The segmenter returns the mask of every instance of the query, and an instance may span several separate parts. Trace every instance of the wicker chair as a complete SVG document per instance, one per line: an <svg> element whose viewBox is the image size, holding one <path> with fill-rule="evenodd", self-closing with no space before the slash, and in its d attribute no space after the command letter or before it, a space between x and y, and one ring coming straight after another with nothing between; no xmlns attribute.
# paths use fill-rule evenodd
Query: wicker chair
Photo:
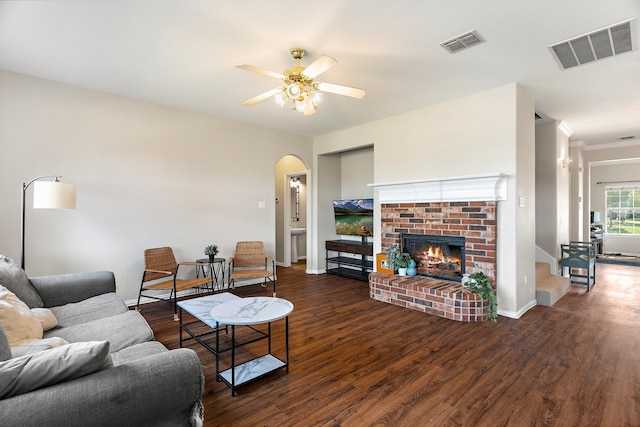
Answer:
<svg viewBox="0 0 640 427"><path fill-rule="evenodd" d="M262 241L246 241L237 243L234 257L228 259L229 267L229 288L235 288L235 280L256 279L263 279L262 287L266 287L268 281L273 282L273 296L276 297L276 284L275 263L272 257L265 255L264 245Z"/></svg>
<svg viewBox="0 0 640 427"><path fill-rule="evenodd" d="M182 265L195 266L209 266L205 263L187 262L177 263L172 250L169 246L144 250L145 268L141 283L136 310L139 306L141 297L145 291L171 290L170 294L168 298L159 297L155 295L144 294L145 297L150 298L167 301L173 301L174 311L174 320L178 321L177 306L177 292L198 287L206 286L211 282L211 278L205 277L200 278L182 279L177 278L178 268ZM158 282L158 280L168 278L170 279Z"/></svg>

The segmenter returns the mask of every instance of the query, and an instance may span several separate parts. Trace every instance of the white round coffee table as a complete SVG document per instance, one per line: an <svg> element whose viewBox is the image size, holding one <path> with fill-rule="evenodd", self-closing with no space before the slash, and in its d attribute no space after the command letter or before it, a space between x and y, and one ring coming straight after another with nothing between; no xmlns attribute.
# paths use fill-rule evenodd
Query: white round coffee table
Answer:
<svg viewBox="0 0 640 427"><path fill-rule="evenodd" d="M255 380L282 368L286 368L287 373L289 366L289 326L288 317L293 310L293 304L289 301L281 298L271 297L250 297L230 300L211 308L210 314L211 318L220 324L231 326L231 368L217 373L217 377L226 383L231 389L234 396L237 388L251 381ZM236 366L235 359L235 348L248 343L236 343L236 326L246 326L262 334L262 338L268 338L268 352L264 355L243 363ZM271 353L271 322L285 318L285 360L280 359ZM268 329L266 333L255 329L252 325L264 324L268 324Z"/></svg>

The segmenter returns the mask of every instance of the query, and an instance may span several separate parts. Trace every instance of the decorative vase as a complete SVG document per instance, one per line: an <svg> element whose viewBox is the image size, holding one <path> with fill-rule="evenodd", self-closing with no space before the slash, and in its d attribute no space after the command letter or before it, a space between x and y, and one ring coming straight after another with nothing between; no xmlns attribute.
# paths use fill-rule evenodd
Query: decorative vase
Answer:
<svg viewBox="0 0 640 427"><path fill-rule="evenodd" d="M408 276L414 276L417 274L416 263L414 260L411 260L409 264L406 272Z"/></svg>
<svg viewBox="0 0 640 427"><path fill-rule="evenodd" d="M468 283L470 280L470 275L465 273L465 274L462 275L461 284L462 286L466 288L469 286Z"/></svg>
<svg viewBox="0 0 640 427"><path fill-rule="evenodd" d="M398 271L399 276L406 276L407 274L407 268L405 267L400 267L399 266Z"/></svg>

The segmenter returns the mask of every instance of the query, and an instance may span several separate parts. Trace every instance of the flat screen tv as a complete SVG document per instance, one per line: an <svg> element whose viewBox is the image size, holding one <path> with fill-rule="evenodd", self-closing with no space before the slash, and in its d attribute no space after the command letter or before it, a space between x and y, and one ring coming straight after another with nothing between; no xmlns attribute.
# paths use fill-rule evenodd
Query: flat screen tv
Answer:
<svg viewBox="0 0 640 427"><path fill-rule="evenodd" d="M347 200L334 200L333 205L336 229L336 234L340 235L367 236L373 236L373 213L374 199L349 199Z"/></svg>

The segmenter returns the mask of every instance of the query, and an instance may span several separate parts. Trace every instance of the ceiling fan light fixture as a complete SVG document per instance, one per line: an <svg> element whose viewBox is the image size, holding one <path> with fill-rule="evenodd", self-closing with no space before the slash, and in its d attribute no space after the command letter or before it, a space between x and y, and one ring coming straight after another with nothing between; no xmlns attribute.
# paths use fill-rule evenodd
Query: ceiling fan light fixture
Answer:
<svg viewBox="0 0 640 427"><path fill-rule="evenodd" d="M306 93L302 93L295 101L296 109L297 111L302 112L305 110L307 102L308 97Z"/></svg>
<svg viewBox="0 0 640 427"><path fill-rule="evenodd" d="M236 68L242 69L282 80L284 85L263 93L242 103L246 106L251 106L263 101L268 98L273 96L277 104L282 107L290 99L292 108L305 115L310 115L314 114L323 97L323 92L327 92L359 99L365 95L365 91L361 89L324 82L313 82L314 78L334 66L338 62L333 58L324 55L317 59L306 68L300 65L300 60L304 55L304 49L295 48L290 51L292 56L296 61L296 66L287 69L282 74L245 64L236 65Z"/></svg>
<svg viewBox="0 0 640 427"><path fill-rule="evenodd" d="M298 85L294 84L290 84L287 88L286 93L287 94L289 98L295 99L299 97L301 93L301 89Z"/></svg>
<svg viewBox="0 0 640 427"><path fill-rule="evenodd" d="M323 95L321 92L315 91L310 93L312 94L311 98L312 102L314 107L317 107L320 103L322 101Z"/></svg>
<svg viewBox="0 0 640 427"><path fill-rule="evenodd" d="M289 98L283 88L283 91L278 94L274 97L276 103L281 107L283 107Z"/></svg>
<svg viewBox="0 0 640 427"><path fill-rule="evenodd" d="M299 98L295 101L295 106L296 110L304 115L311 115L315 113L315 108L311 94L307 91L303 91Z"/></svg>

